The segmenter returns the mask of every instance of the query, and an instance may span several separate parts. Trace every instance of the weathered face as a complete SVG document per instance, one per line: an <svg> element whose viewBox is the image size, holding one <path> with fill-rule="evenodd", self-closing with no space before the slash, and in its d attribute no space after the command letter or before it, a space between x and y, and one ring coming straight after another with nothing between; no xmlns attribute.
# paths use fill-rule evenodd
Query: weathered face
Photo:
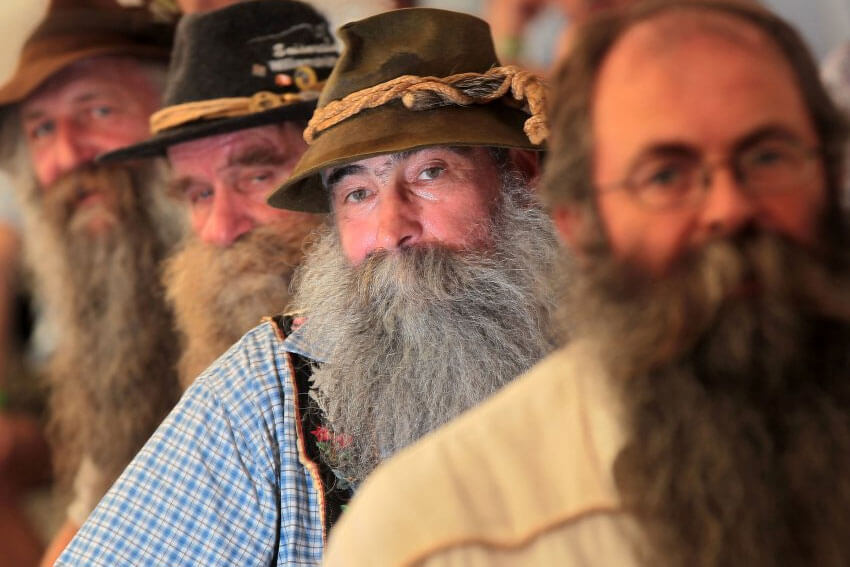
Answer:
<svg viewBox="0 0 850 567"><path fill-rule="evenodd" d="M500 171L486 148L463 148L431 147L415 151L374 157L330 169L324 174L344 254L351 264L356 265L375 250L393 250L423 244L436 244L457 249L487 246L490 240L489 221L500 194Z"/></svg>
<svg viewBox="0 0 850 567"><path fill-rule="evenodd" d="M825 203L824 172L816 150L819 142L790 68L770 42L747 24L727 19L721 23L729 32L706 31L677 38L675 45L664 50L659 44L653 22L638 25L626 34L604 62L597 83L591 121L595 143L593 178L596 186L599 212L615 256L660 274L680 255L751 224L807 244L816 238L816 220ZM791 153L799 160L799 168L792 168L775 183L756 183L760 178L777 179L774 174ZM690 186L681 180L691 177L698 188L687 198L668 198Z"/></svg>
<svg viewBox="0 0 850 567"><path fill-rule="evenodd" d="M97 155L141 141L149 136L149 117L159 106L159 94L147 71L132 59L101 58L83 61L62 71L22 103L20 109L23 128L37 180L46 189L63 175L91 162Z"/></svg>
<svg viewBox="0 0 850 567"><path fill-rule="evenodd" d="M168 157L173 170L172 191L188 204L192 229L203 242L219 246L228 246L241 236L260 226L275 222L301 223L316 216L272 207L266 203L266 198L286 180L306 147L299 128L290 123L257 127L203 138L175 145L168 149Z"/></svg>

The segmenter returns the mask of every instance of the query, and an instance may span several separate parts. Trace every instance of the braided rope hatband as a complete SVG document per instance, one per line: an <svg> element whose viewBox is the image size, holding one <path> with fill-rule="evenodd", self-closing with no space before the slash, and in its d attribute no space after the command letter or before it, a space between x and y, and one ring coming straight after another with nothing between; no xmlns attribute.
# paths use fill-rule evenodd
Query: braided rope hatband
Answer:
<svg viewBox="0 0 850 567"><path fill-rule="evenodd" d="M548 137L548 127L546 121L546 85L542 78L537 75L514 66L493 67L485 73L462 73L443 78L406 75L348 95L316 110L304 132L304 139L310 145L319 133L365 110L377 107L399 98L409 110L425 110L452 105L468 106L474 104L484 104L500 98L510 90L513 99L523 103L523 107L531 116L524 122L524 131L533 144L541 144Z"/></svg>
<svg viewBox="0 0 850 567"><path fill-rule="evenodd" d="M192 102L166 107L150 116L150 128L152 135L190 122L202 119L208 120L212 119L237 117L249 115L279 107L318 99L319 90L308 90L297 93L289 93L279 94L268 91L261 91L250 97L231 97Z"/></svg>

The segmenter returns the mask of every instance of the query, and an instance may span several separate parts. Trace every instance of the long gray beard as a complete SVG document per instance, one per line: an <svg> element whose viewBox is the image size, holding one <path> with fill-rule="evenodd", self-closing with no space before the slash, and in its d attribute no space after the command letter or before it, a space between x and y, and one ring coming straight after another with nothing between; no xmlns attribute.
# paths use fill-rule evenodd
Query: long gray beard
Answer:
<svg viewBox="0 0 850 567"><path fill-rule="evenodd" d="M769 234L751 232L710 244L660 281L643 280L611 260L595 274L579 277L572 306L572 333L588 335L607 346L607 363L620 387L627 412L629 441L615 464L615 477L626 507L637 517L647 537L636 546L646 565L843 565L850 561L850 436L850 299L846 264L834 267L794 244ZM760 288L755 295L735 295L753 282Z"/></svg>
<svg viewBox="0 0 850 567"><path fill-rule="evenodd" d="M327 362L314 369L315 394L335 434L351 441L334 467L349 480L359 482L381 461L487 397L542 358L553 346L554 278L559 250L550 222L519 181L506 181L505 196L492 229L495 241L490 251L455 251L435 246L418 246L394 252L377 252L353 269L344 258L336 233L327 229L297 275L295 306L309 317L304 328L308 342L328 353Z"/></svg>
<svg viewBox="0 0 850 567"><path fill-rule="evenodd" d="M184 345L179 364L181 385L184 389L210 364L264 317L281 312L290 300L289 287L292 275L303 256L306 238L321 218L317 216L312 222L300 222L296 225L276 223L259 227L230 246L222 247L206 244L194 237L189 238L178 252L166 262L163 279L169 301L173 307L178 328L181 333Z"/></svg>
<svg viewBox="0 0 850 567"><path fill-rule="evenodd" d="M46 372L50 389L48 428L55 451L54 460L62 481L69 484L83 456L89 456L101 472L102 486L97 487L102 494L117 477L177 400L178 392L175 364L178 355L171 314L165 306L158 265L182 230L177 220L157 195L159 178L152 170L93 167L74 173L46 193L32 191L25 210L32 242L30 261L43 302L59 336ZM63 192L71 195L77 186L100 186L117 196L116 229L95 236L78 224Z"/></svg>

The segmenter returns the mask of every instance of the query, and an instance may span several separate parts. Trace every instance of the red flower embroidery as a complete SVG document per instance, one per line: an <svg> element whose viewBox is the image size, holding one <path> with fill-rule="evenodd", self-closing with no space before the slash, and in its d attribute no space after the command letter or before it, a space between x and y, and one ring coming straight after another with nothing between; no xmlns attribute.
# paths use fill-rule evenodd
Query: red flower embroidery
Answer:
<svg viewBox="0 0 850 567"><path fill-rule="evenodd" d="M319 426L310 432L314 436L321 459L329 466L340 483L341 487L347 489L352 488L351 479L345 478L339 470L340 465L350 460L349 447L352 443L353 439L349 434L335 434L327 427L323 426Z"/></svg>
<svg viewBox="0 0 850 567"><path fill-rule="evenodd" d="M329 430L325 426L321 426L311 431L314 436L318 442L324 442L331 441L332 436Z"/></svg>

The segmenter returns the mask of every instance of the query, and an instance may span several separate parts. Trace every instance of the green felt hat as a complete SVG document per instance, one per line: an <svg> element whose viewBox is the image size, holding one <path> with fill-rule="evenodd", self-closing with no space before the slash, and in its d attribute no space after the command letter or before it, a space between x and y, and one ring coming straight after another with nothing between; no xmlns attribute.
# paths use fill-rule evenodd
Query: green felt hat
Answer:
<svg viewBox="0 0 850 567"><path fill-rule="evenodd" d="M438 145L542 149L530 141L523 129L530 115L507 94L486 102L467 102L463 105L442 103L425 105L426 109L411 110L406 104L416 97L404 96L404 89L384 102L374 101L349 116L336 110L378 97L373 91L384 91L388 82L422 82L421 78L443 78L465 74L482 75L499 67L488 24L479 18L465 14L435 9L413 8L387 12L343 26L339 31L345 49L329 77L319 100L317 110L305 134L310 146L296 166L290 179L269 198L269 203L277 208L314 212L329 211L329 200L320 177L321 171L328 167L349 163L373 156ZM492 80L499 83L503 79L500 74ZM424 92L424 99L434 99Z"/></svg>

